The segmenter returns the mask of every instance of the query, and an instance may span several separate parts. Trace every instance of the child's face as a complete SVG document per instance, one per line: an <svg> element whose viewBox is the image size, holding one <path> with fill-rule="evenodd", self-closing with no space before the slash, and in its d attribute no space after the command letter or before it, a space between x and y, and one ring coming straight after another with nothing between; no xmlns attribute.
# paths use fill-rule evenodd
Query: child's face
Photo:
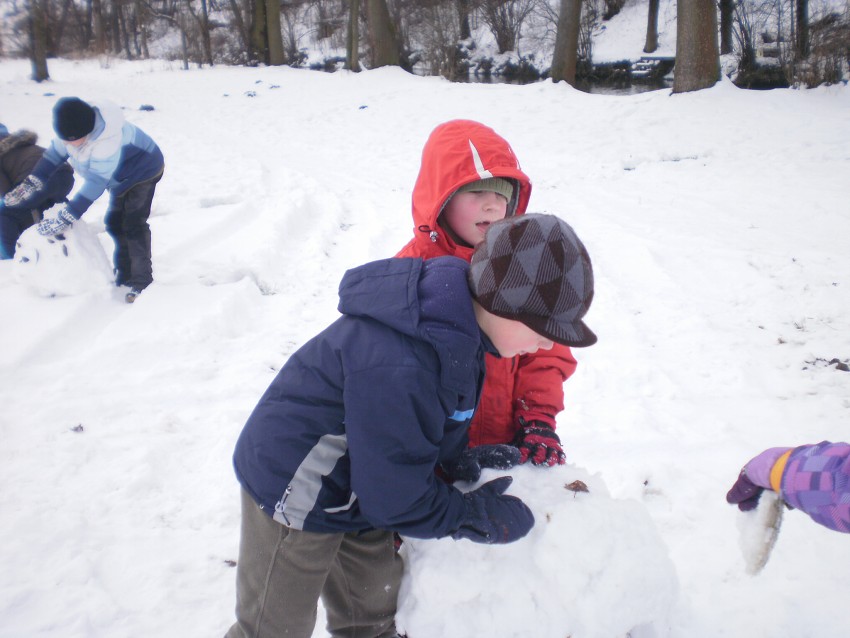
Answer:
<svg viewBox="0 0 850 638"><path fill-rule="evenodd" d="M549 350L555 345L553 341L537 333L521 322L497 316L483 309L478 303L474 302L474 306L479 326L492 342L501 356L506 358L510 358L518 355L534 353L540 349Z"/></svg>
<svg viewBox="0 0 850 638"><path fill-rule="evenodd" d="M469 191L455 194L446 205L442 213L445 222L454 234L470 246L475 246L483 240L485 232L491 223L503 219L507 212L508 200L503 196L491 191Z"/></svg>

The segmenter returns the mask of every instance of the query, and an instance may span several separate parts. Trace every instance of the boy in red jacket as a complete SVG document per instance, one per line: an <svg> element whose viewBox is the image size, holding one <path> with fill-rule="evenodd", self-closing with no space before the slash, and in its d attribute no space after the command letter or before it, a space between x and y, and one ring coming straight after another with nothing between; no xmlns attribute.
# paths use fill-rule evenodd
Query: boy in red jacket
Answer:
<svg viewBox="0 0 850 638"><path fill-rule="evenodd" d="M432 132L423 150L420 170L412 195L414 237L396 256L430 258L448 255L470 260L475 246L481 241L488 225L501 218L525 214L531 191L531 182L522 170L510 145L491 128L470 120L453 120L440 125ZM487 355L485 381L482 396L469 431L470 447L498 444L511 444L520 449L520 461L545 467L565 463L565 455L555 428L556 415L563 410L563 384L575 370L576 362L568 346L556 345L551 350L505 358Z"/></svg>

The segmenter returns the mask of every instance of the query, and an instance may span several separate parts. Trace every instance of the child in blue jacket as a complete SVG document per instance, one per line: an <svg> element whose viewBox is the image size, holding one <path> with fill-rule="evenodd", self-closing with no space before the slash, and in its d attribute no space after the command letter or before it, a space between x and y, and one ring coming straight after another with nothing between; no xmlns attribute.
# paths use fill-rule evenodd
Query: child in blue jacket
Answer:
<svg viewBox="0 0 850 638"><path fill-rule="evenodd" d="M233 464L242 489L242 530L237 575L237 619L227 638L272 637L309 638L313 634L319 597L324 602L331 636L395 637L394 617L403 567L394 546L394 532L418 538L452 537L482 543L508 543L525 536L534 524L532 512L516 497L504 494L513 479L503 476L465 494L451 485L451 478L477 478L454 470L464 466L468 427L480 397L486 352L506 357L550 348L556 343L582 347L597 341L582 320L593 298L592 268L586 250L567 223L551 215L527 215L493 223L469 264L457 257L387 259L347 271L340 285L340 317L291 356L254 409L237 442ZM499 455L511 446L491 446L492 455L476 457L479 465L505 468L518 461L517 456Z"/></svg>
<svg viewBox="0 0 850 638"><path fill-rule="evenodd" d="M105 218L106 229L115 243L114 258L116 285L130 287L124 299L130 304L152 281L151 250L151 235L148 223L154 191L164 171L164 157L154 141L139 128L126 121L119 107L106 101L89 104L76 97L59 99L53 109L53 125L57 135L29 176L4 198L7 207L21 207L39 196L49 179L67 161L85 180L72 199L63 206L53 218L46 218L37 227L41 235L58 235L77 221L107 189L110 193L110 202Z"/></svg>

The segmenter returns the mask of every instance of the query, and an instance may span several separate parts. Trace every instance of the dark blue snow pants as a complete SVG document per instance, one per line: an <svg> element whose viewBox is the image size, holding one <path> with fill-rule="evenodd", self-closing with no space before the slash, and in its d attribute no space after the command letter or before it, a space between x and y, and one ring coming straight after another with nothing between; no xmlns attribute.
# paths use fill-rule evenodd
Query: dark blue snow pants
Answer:
<svg viewBox="0 0 850 638"><path fill-rule="evenodd" d="M121 195L112 195L105 219L106 231L113 239L115 246L113 258L116 277L116 285L125 285L138 290L143 290L152 282L151 235L148 221L155 189L162 176L161 172L155 177L135 185Z"/></svg>

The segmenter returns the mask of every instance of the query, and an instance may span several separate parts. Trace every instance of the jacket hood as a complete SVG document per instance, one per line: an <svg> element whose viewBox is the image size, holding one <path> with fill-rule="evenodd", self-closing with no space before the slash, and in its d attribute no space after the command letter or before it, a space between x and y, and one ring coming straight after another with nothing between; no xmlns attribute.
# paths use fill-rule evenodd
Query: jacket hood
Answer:
<svg viewBox="0 0 850 638"><path fill-rule="evenodd" d="M431 343L441 360L442 382L451 385L453 380L463 379L470 362L475 361L482 344L481 333L476 320L467 281L469 265L461 259L453 257L444 257L428 260L409 258L392 258L369 263L346 272L340 284L338 309L342 314L373 319L401 333Z"/></svg>
<svg viewBox="0 0 850 638"><path fill-rule="evenodd" d="M518 187L508 205L508 216L522 214L526 211L531 193L531 181L521 169L519 162L509 144L491 128L472 120L453 120L440 125L432 132L423 149L420 170L412 193L412 211L414 223L414 242L439 243L443 254L456 255L458 247L437 225L437 220L447 200L459 187L471 182L490 177L510 178Z"/></svg>
<svg viewBox="0 0 850 638"><path fill-rule="evenodd" d="M37 138L37 133L27 130L20 130L9 135L0 137L0 156L16 148L35 145Z"/></svg>

